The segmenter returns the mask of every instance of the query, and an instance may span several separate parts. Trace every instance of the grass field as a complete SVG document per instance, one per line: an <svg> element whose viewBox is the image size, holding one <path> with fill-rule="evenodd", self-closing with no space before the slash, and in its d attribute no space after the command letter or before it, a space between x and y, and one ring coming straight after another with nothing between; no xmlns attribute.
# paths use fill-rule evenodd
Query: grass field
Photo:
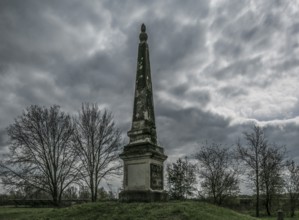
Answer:
<svg viewBox="0 0 299 220"><path fill-rule="evenodd" d="M257 219L246 215L244 215L228 209L222 208L202 202L187 201L185 202L150 203L129 203L107 202L91 203L76 205L70 207L57 209L51 208L24 208L0 207L0 219L6 220L15 219L33 220L36 219L76 219L80 220L89 219L96 220L94 219L107 220L141 220L145 219L152 220L190 220L194 219L207 220L252 220ZM277 217L271 218L261 218L264 220L273 220Z"/></svg>

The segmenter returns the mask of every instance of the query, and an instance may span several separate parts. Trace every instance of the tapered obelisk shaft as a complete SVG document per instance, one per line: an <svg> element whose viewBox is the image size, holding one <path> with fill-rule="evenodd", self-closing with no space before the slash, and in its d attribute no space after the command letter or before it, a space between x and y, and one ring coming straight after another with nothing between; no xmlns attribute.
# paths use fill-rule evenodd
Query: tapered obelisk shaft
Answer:
<svg viewBox="0 0 299 220"><path fill-rule="evenodd" d="M150 142L157 145L157 139L155 123L154 107L151 77L150 63L149 54L149 50L147 42L148 37L146 32L146 28L143 23L141 27L141 32L139 36L140 41L138 49L138 55L136 77L135 93L134 102L134 107L132 121L132 127L128 134L130 138L130 143L143 142Z"/></svg>

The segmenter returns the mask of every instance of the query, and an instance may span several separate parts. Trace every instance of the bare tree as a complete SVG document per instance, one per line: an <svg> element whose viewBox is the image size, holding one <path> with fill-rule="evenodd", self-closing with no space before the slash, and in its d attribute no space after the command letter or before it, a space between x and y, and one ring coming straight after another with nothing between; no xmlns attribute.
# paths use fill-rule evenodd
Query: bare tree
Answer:
<svg viewBox="0 0 299 220"><path fill-rule="evenodd" d="M97 199L99 184L104 178L114 174L119 174L120 168L121 168L119 160L120 146L121 139L119 130L116 127L111 113L106 111L106 110L102 112L95 104L87 104L82 104L82 108L78 119L75 119L75 149L80 159L78 170L83 181L89 187L91 195L91 199L94 203Z"/></svg>
<svg viewBox="0 0 299 220"><path fill-rule="evenodd" d="M238 149L239 158L243 161L244 161L245 165L248 169L248 178L254 183L256 195L256 217L259 217L259 213L260 191L260 177L261 167L262 155L264 151L265 153L267 146L267 141L264 135L264 133L261 127L255 125L252 127L252 131L251 133L243 132L246 144L244 147L240 142L237 143Z"/></svg>
<svg viewBox="0 0 299 220"><path fill-rule="evenodd" d="M167 165L167 181L169 190L169 194L172 199L185 199L193 194L194 187L192 186L194 185L196 181L196 177L195 173L196 169L196 166L192 164L185 157L185 160L184 160L180 158L174 163L170 164Z"/></svg>
<svg viewBox="0 0 299 220"><path fill-rule="evenodd" d="M285 148L283 147L278 147L274 145L273 146L269 146L261 153L262 155L260 174L261 192L263 192L265 196L265 205L266 211L268 216L272 216L271 215L272 202L275 195L282 192L283 182L282 175L282 171L284 167L283 160L285 152Z"/></svg>
<svg viewBox="0 0 299 220"><path fill-rule="evenodd" d="M299 199L299 166L295 164L296 163L292 160L287 162L286 164L287 170L285 178L285 186L287 193L288 191L290 207L291 217L294 217L295 213L295 208L297 207Z"/></svg>
<svg viewBox="0 0 299 220"><path fill-rule="evenodd" d="M58 106L53 106L48 108L32 105L25 110L22 115L15 119L14 123L8 127L7 131L11 141L10 152L6 160L0 163L1 170L4 177L3 181L5 185L16 186L29 185L46 192L51 195L55 204L59 205L63 191L72 183L76 180L77 176L76 171L76 156L72 148L72 137L74 130L70 116L61 111Z"/></svg>
<svg viewBox="0 0 299 220"><path fill-rule="evenodd" d="M229 149L217 144L213 144L209 145L207 144L201 147L195 156L195 157L199 162L199 177L202 178L201 186L208 195L212 197L214 204L221 205L227 197L234 195L239 192L239 186L238 171L237 166L235 166L235 159L232 153Z"/></svg>

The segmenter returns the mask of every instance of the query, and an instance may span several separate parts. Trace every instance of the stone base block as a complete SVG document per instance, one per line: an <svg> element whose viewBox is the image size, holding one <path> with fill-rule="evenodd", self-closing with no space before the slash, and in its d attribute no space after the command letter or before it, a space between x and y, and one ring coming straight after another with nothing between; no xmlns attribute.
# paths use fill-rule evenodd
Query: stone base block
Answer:
<svg viewBox="0 0 299 220"><path fill-rule="evenodd" d="M154 191L147 190L149 191L133 190L128 190L126 191L122 191L119 195L119 200L122 202L160 202L167 201L168 199L168 194L164 191L160 192Z"/></svg>

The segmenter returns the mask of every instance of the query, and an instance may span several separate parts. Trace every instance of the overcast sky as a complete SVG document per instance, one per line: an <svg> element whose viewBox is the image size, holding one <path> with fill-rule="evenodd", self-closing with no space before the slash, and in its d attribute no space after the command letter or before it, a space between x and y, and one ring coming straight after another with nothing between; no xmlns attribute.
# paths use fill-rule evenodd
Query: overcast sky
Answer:
<svg viewBox="0 0 299 220"><path fill-rule="evenodd" d="M133 106L133 100L140 26L144 22L147 27L151 64L156 120L159 142L165 149L170 161L180 156L192 154L200 143L211 141L231 146L235 144L239 136L242 140L242 132L248 131L254 122L264 127L269 142L286 145L289 157L299 161L299 1L269 0L258 1L242 0L146 1L87 1L75 0L33 1L1 0L0 6L0 152L4 152L8 145L8 139L5 128L28 106L32 104L47 106L57 104L72 115L79 111L82 102L94 102L112 111L118 125L124 134L130 129Z"/></svg>

